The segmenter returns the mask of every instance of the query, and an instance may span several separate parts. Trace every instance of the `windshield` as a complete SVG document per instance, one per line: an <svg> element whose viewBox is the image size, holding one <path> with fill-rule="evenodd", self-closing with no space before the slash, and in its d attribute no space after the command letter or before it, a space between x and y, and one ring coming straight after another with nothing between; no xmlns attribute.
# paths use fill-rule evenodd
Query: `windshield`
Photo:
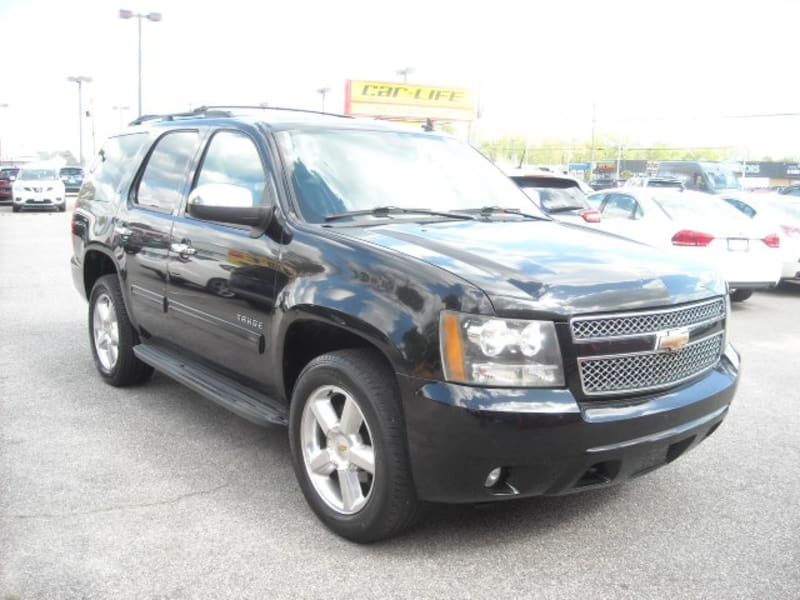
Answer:
<svg viewBox="0 0 800 600"><path fill-rule="evenodd" d="M722 199L715 196L702 194L693 194L686 192L678 194L658 196L653 199L672 220L691 220L748 219L745 215Z"/></svg>
<svg viewBox="0 0 800 600"><path fill-rule="evenodd" d="M21 180L54 180L58 178L54 170L46 169L25 169L19 174L18 179Z"/></svg>
<svg viewBox="0 0 800 600"><path fill-rule="evenodd" d="M59 173L63 176L67 176L82 175L82 169L80 168L62 168Z"/></svg>
<svg viewBox="0 0 800 600"><path fill-rule="evenodd" d="M702 167L707 175L713 189L719 190L726 189L741 189L739 182L731 170L725 166L719 164L709 163L702 163Z"/></svg>
<svg viewBox="0 0 800 600"><path fill-rule="evenodd" d="M537 193L542 207L545 211L558 211L590 208L585 195L578 187L560 188L550 188L527 185L522 185L522 189L532 198L535 200Z"/></svg>
<svg viewBox="0 0 800 600"><path fill-rule="evenodd" d="M494 206L537 214L536 207L515 184L478 152L466 144L452 139L414 132L341 130L315 129L277 132L276 136L289 170L300 213L308 222L321 223L330 215L379 207L424 208L436 211L456 211Z"/></svg>

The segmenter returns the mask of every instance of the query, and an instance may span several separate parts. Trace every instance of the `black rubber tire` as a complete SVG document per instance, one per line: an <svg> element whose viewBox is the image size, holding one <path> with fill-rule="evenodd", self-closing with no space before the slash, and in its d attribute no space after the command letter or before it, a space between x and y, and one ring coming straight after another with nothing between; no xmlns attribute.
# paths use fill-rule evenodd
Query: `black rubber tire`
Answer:
<svg viewBox="0 0 800 600"><path fill-rule="evenodd" d="M736 289L731 292L730 297L732 302L742 302L750 298L753 293L753 289Z"/></svg>
<svg viewBox="0 0 800 600"><path fill-rule="evenodd" d="M139 343L139 337L129 320L122 295L117 274L109 274L99 278L93 287L89 297L88 324L90 344L94 361L98 371L103 379L112 386L121 387L135 385L145 381L153 374L153 368L139 360L133 352L133 347ZM98 358L93 335L93 317L95 305L98 298L104 291L110 297L117 320L119 341L117 361L111 370L106 369Z"/></svg>
<svg viewBox="0 0 800 600"><path fill-rule="evenodd" d="M293 391L290 411L289 436L294 470L303 493L311 508L325 525L340 536L358 543L371 543L397 534L414 524L421 512L422 505L416 496L408 458L406 434L398 390L392 373L382 360L366 349L350 349L329 353L315 358L301 372ZM376 473L371 494L365 506L356 514L344 515L328 506L318 495L307 474L300 446L300 428L304 406L310 395L317 387L334 384L346 390L357 402L372 433Z"/></svg>
<svg viewBox="0 0 800 600"><path fill-rule="evenodd" d="M62 205L57 208L58 212L65 212L66 208L66 206Z"/></svg>
<svg viewBox="0 0 800 600"><path fill-rule="evenodd" d="M15 204L12 208L12 211L15 213L20 212L20 208L16 205Z"/></svg>

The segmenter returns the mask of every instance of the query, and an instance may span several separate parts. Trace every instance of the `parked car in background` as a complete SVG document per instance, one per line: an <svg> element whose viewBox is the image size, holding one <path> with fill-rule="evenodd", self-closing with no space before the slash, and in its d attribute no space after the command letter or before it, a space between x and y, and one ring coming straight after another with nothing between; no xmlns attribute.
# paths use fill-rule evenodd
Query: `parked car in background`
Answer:
<svg viewBox="0 0 800 600"><path fill-rule="evenodd" d="M65 211L65 187L59 176L57 169L53 167L46 167L32 168L26 167L21 169L12 187L13 195L13 212L18 212L24 209L55 209L61 212Z"/></svg>
<svg viewBox="0 0 800 600"><path fill-rule="evenodd" d="M64 184L66 192L71 193L76 193L79 191L83 181L84 171L82 167L76 166L69 166L67 167L62 167L59 172L59 176Z"/></svg>
<svg viewBox="0 0 800 600"><path fill-rule="evenodd" d="M608 178L596 178L591 181L589 185L595 190L601 190L620 187L624 184L624 180L620 179Z"/></svg>
<svg viewBox="0 0 800 600"><path fill-rule="evenodd" d="M663 178L677 179L689 190L715 194L722 194L733 191L740 191L742 188L732 170L726 164L712 161L660 161L656 176Z"/></svg>
<svg viewBox="0 0 800 600"><path fill-rule="evenodd" d="M694 192L648 188L629 188L624 190L594 193L589 197L590 203L600 211L603 218L600 228L649 245L671 248L713 265L727 281L733 301L743 301L750 297L754 289L767 288L776 285L781 277L782 255L779 250L780 238L776 230L762 223L753 222L720 198Z"/></svg>
<svg viewBox="0 0 800 600"><path fill-rule="evenodd" d="M510 177L533 201L538 207L551 216L560 220L595 223L600 220L599 212L591 208L588 203L582 187L587 185L574 178L547 172L524 173L512 172Z"/></svg>
<svg viewBox="0 0 800 600"><path fill-rule="evenodd" d="M634 176L625 181L624 188L639 187L670 188L683 190L686 189L684 184L679 179L672 177L650 177Z"/></svg>
<svg viewBox="0 0 800 600"><path fill-rule="evenodd" d="M781 280L793 280L800 279L800 198L771 193L763 194L750 194L746 197L740 198L725 198L725 201L751 219L777 231L781 237L781 251L784 256Z"/></svg>
<svg viewBox="0 0 800 600"><path fill-rule="evenodd" d="M11 201L12 197L12 187L15 180L20 169L19 167L4 167L0 169L0 201Z"/></svg>
<svg viewBox="0 0 800 600"><path fill-rule="evenodd" d="M800 183L795 185L791 185L784 188L780 190L780 194L792 196L796 197L800 197Z"/></svg>

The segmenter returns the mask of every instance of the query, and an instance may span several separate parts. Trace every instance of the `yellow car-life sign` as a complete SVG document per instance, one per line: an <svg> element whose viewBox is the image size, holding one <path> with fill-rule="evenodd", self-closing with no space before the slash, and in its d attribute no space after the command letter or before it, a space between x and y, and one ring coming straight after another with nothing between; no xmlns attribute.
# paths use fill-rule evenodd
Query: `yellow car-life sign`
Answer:
<svg viewBox="0 0 800 600"><path fill-rule="evenodd" d="M353 115L391 118L448 120L455 121L461 120L468 121L475 118L475 106L474 95L471 89L401 83L358 80L346 80L345 113Z"/></svg>

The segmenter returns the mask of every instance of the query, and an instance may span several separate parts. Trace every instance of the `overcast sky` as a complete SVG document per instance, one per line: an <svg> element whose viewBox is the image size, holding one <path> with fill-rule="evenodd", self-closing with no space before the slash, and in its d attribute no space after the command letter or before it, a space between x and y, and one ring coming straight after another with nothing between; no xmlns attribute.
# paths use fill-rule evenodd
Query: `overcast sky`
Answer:
<svg viewBox="0 0 800 600"><path fill-rule="evenodd" d="M485 114L478 127L483 137L512 132L528 135L533 142L545 137L587 139L591 136L592 103L596 103L598 139L618 133L643 146L656 141L693 146L736 145L757 157L800 154L800 116L756 119L719 119L730 114L800 113L799 27L800 0L762 0L758 2L651 1L441 2L410 0L249 2L240 0L209 2L182 0L0 0L0 105L0 134L3 155L69 147L77 156L78 116L76 84L66 82L67 75L90 75L95 81L85 87L84 103L94 105L96 146L120 124L114 105L131 106L123 118L133 119L137 102L137 21L118 19L119 8L164 14L161 23L143 22L144 113L169 112L205 104L255 104L266 101L274 105L320 108L319 86L333 88L326 101L327 110L343 110L344 79L392 80L400 67L414 67L410 82L472 87L479 91ZM91 125L85 122L84 154L92 153Z"/></svg>

